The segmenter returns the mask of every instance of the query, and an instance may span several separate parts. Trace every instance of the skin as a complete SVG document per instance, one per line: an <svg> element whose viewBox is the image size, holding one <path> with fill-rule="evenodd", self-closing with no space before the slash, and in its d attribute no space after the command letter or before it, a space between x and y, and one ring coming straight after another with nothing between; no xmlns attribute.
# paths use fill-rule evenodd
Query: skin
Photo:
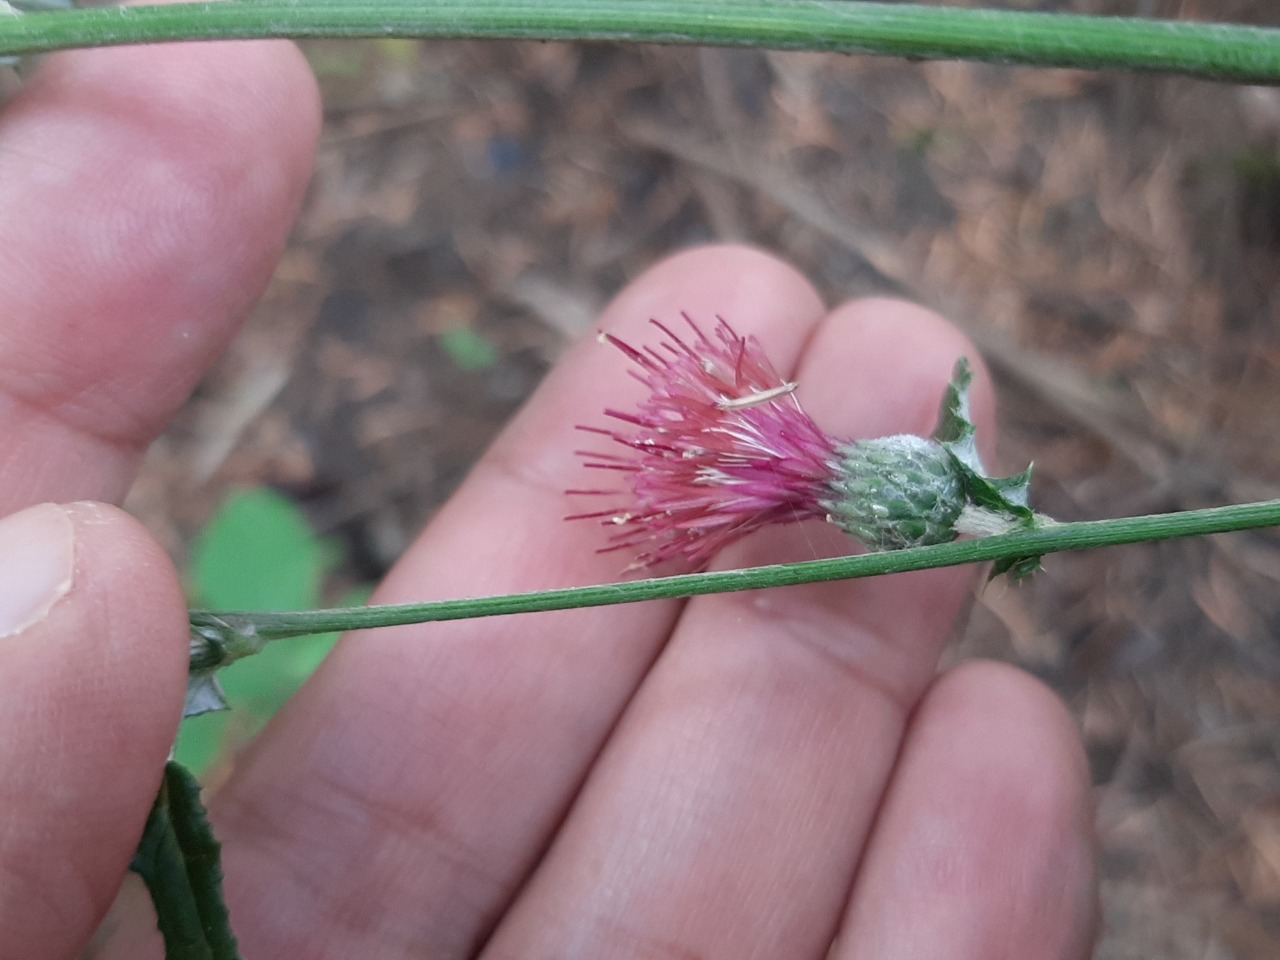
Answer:
<svg viewBox="0 0 1280 960"><path fill-rule="evenodd" d="M348 637L248 753L211 806L224 849L231 910L246 957L621 958L1081 958L1089 955L1096 898L1088 780L1081 742L1065 709L1039 682L1008 666L974 662L937 675L938 654L974 587L974 571L949 570L745 594L395 629ZM103 50L51 56L0 120L0 514L45 501L67 502L76 534L74 585L46 616L0 650L0 953L39 960L79 956L118 893L178 724L186 667L185 606L172 564L138 524L116 509L146 448L225 344L268 278L306 185L319 124L317 91L302 59L289 44L243 43ZM867 299L828 309L805 278L783 262L744 247L714 247L677 254L634 279L603 313L598 326L643 343L647 318L724 316L756 337L823 427L849 437L928 431L954 358L977 352L945 319L908 303ZM572 426L638 399L620 356L588 339L573 348L384 583L376 599L391 602L610 581L619 558L598 556L599 528L563 522L566 488L582 484ZM767 531L726 551L718 567L802 558L846 548L834 530L811 524ZM123 901L91 952L106 957L159 957L147 911ZM994 435L991 382L978 362L974 406L982 435Z"/></svg>

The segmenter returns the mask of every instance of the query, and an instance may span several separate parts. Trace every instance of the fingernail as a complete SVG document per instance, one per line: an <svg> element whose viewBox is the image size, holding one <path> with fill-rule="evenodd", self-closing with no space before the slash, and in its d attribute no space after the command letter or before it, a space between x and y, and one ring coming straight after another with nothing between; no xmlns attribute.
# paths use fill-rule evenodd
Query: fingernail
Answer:
<svg viewBox="0 0 1280 960"><path fill-rule="evenodd" d="M16 635L43 619L57 602L71 589L74 570L74 529L68 513L56 504L41 504L0 519L0 639Z"/></svg>

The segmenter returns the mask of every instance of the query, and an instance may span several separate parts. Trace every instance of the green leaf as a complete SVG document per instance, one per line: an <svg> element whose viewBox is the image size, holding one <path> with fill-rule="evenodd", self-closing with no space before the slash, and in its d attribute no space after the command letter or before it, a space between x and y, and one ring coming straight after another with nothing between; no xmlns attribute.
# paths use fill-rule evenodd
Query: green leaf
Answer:
<svg viewBox="0 0 1280 960"><path fill-rule="evenodd" d="M221 712L203 712L186 719L181 727L174 750L175 759L201 778L207 774L222 754L228 739L228 731L232 715L225 706Z"/></svg>
<svg viewBox="0 0 1280 960"><path fill-rule="evenodd" d="M972 372L967 358L962 357L957 360L951 380L944 393L939 414L939 420L934 432L933 439L945 447L974 473L979 474L984 472L976 447L976 429L971 419L969 396L969 390L972 383Z"/></svg>
<svg viewBox="0 0 1280 960"><path fill-rule="evenodd" d="M1030 522L1034 515L1028 506L1032 467L1010 478L991 478L986 476L976 448L976 426L972 423L969 395L973 377L967 358L961 357L956 362L951 381L944 392L938 421L933 437L947 452L972 504Z"/></svg>
<svg viewBox="0 0 1280 960"><path fill-rule="evenodd" d="M1007 502L1024 507L1029 507L1029 496L1033 465L1029 465L1022 473L1006 478L986 478L989 482Z"/></svg>
<svg viewBox="0 0 1280 960"><path fill-rule="evenodd" d="M474 372L492 368L498 361L499 357L497 351L489 341L470 327L457 327L440 334L439 343L454 364L463 371Z"/></svg>
<svg viewBox="0 0 1280 960"><path fill-rule="evenodd" d="M960 480L968 503L1010 521L1010 530L1034 530L1038 524L1036 516L1029 506L1029 492L1032 473L1031 465L1020 474L1006 478L986 477L976 446L976 428L971 419L969 395L973 375L967 360L962 357L957 361L951 382L945 390L934 438L948 454L955 474ZM1040 555L1003 557L993 565L991 579L1006 573L1015 581L1027 578L1040 568Z"/></svg>
<svg viewBox="0 0 1280 960"><path fill-rule="evenodd" d="M241 960L222 892L223 876L220 861L220 845L214 837L199 795L200 787L192 775L177 762L166 763L163 781L130 869L141 876L155 904L158 925L165 943L166 960Z"/></svg>
<svg viewBox="0 0 1280 960"><path fill-rule="evenodd" d="M1026 505L1031 474L1031 468L1018 475L1008 478L988 478L978 473L951 449L949 445L943 445L953 459L953 464L964 486L969 503L1022 522L1019 527L1029 529L1033 526L1035 513Z"/></svg>
<svg viewBox="0 0 1280 960"><path fill-rule="evenodd" d="M290 500L270 489L256 489L235 493L223 504L197 540L189 563L194 592L203 604L253 611L305 608L318 603L322 578L328 565L328 551L311 530L306 518Z"/></svg>
<svg viewBox="0 0 1280 960"><path fill-rule="evenodd" d="M191 592L204 603L255 611L316 607L320 602L324 575L337 557L337 551L315 535L302 511L286 497L265 488L235 492L220 508L195 543L190 565ZM249 739L288 700L318 665L336 640L336 633L306 638L296 643L272 646L223 670L193 673L188 684L188 723L184 725L175 754L179 761L203 775L224 750ZM219 694L238 711L234 719L216 712Z"/></svg>

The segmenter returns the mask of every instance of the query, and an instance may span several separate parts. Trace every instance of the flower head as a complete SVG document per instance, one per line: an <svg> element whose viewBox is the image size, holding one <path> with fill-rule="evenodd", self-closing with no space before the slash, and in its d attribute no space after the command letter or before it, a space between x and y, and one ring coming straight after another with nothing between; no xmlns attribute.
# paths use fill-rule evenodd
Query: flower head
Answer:
<svg viewBox="0 0 1280 960"><path fill-rule="evenodd" d="M569 493L614 498L618 505L568 518L595 518L614 532L602 551L635 549L634 570L678 560L697 570L729 544L766 525L824 518L875 551L946 542L965 532L977 535L1034 527L1043 520L1026 506L1030 472L1003 479L986 477L978 457L968 408L969 366L962 358L944 395L938 426L932 438L902 435L846 442L827 436L799 405L794 384L779 378L755 338L741 336L721 317L709 337L685 314L689 332L684 339L657 320L650 321L664 337L656 346L637 349L609 334L601 335L632 362L631 374L649 389L635 412L604 411L623 426L579 428L605 437L623 448L620 452L578 451L588 468L615 473L627 489L576 490ZM1021 576L1034 570L1036 558L1028 556L996 570Z"/></svg>
<svg viewBox="0 0 1280 960"><path fill-rule="evenodd" d="M721 318L709 337L686 315L687 341L656 320L651 322L666 338L657 346L639 350L608 334L602 336L636 364L630 373L649 388L649 395L634 413L608 409L605 413L625 426L612 429L580 428L609 438L627 449L622 453L581 452L589 468L620 473L630 489L630 503L625 507L580 514L575 518L597 518L615 531L606 550L640 547L635 567L653 566L678 557L697 569L725 546L762 526L826 515L821 505L833 482L836 445L799 406L794 385L779 378L755 338L740 336ZM618 490L589 490L574 493L617 496Z"/></svg>

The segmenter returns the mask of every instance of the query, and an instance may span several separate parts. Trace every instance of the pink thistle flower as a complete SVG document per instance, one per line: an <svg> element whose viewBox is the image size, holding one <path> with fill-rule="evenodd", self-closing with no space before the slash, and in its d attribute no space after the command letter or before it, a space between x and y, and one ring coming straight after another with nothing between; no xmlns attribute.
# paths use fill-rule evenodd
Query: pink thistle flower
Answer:
<svg viewBox="0 0 1280 960"><path fill-rule="evenodd" d="M601 335L636 364L630 373L651 391L634 414L608 409L605 414L626 426L613 429L579 427L606 437L627 449L624 453L579 452L588 468L620 473L629 487L629 506L579 514L569 519L597 518L614 532L603 552L640 547L631 569L652 567L677 558L698 570L727 545L766 525L825 517L840 456L836 441L828 437L802 408L794 394L795 384L781 380L754 338L740 336L720 317L710 338L685 314L692 336L688 343L658 321L650 321L666 338L657 346L638 350L609 334ZM574 494L620 496L620 490L576 490Z"/></svg>
<svg viewBox="0 0 1280 960"><path fill-rule="evenodd" d="M875 551L946 542L965 532L980 537L1052 523L1027 507L1031 468L1007 479L987 477L978 456L968 397L972 376L966 359L958 361L932 438L904 435L844 442L827 436L800 407L793 384L778 377L755 338L741 337L720 317L710 338L685 314L692 335L687 342L656 320L650 322L666 337L658 346L638 350L610 335L601 335L634 362L631 374L650 390L634 414L608 409L606 414L626 426L612 429L579 427L612 440L624 448L622 453L579 451L587 468L618 473L629 488L629 506L579 514L568 519L596 518L614 532L602 552L638 547L633 570L679 560L698 570L725 546L767 525L822 517ZM1022 578L1038 568L1037 556L1001 560L993 571ZM569 490L574 494L621 497L622 489Z"/></svg>

